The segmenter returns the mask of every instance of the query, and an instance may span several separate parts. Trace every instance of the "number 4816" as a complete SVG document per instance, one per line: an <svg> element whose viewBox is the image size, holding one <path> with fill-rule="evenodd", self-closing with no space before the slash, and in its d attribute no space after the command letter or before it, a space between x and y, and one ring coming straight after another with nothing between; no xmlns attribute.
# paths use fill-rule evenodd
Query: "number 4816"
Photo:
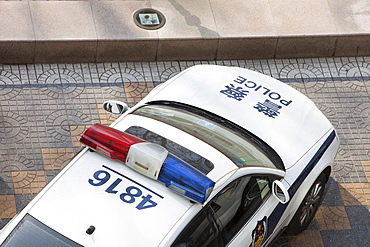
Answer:
<svg viewBox="0 0 370 247"><path fill-rule="evenodd" d="M130 186L126 188L125 193L120 193L119 197L123 202L128 203L130 204L135 202L137 198L141 197L141 200L136 207L136 209L140 210L148 208L154 207L158 204L150 199L153 197L150 195L143 196L142 193L141 189L134 186ZM93 175L93 179L89 179L88 181L90 185L97 186L101 186L105 184L110 180L111 176L109 172L102 170L97 170ZM119 190L116 190L116 187L121 183L122 179L118 178L114 181L114 182L110 184L108 188L104 191L107 193L112 194L117 194Z"/></svg>

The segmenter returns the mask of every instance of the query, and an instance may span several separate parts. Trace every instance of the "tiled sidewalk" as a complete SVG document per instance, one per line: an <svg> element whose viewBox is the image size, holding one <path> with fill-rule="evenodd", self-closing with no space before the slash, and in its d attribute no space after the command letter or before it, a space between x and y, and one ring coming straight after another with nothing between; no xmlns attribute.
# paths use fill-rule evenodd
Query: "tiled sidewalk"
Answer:
<svg viewBox="0 0 370 247"><path fill-rule="evenodd" d="M66 64L0 65L0 209L1 227L6 223L34 197L68 162L81 148L78 138L88 126L97 123L109 124L115 119L101 111L101 103L106 100L115 99L126 101L132 106L148 93L156 85L166 80L185 68L200 63L212 63L249 68L282 80L300 91L312 99L337 128L342 144L328 185L325 199L309 229L298 236L283 235L276 241L275 246L369 246L370 240L370 69L370 57L358 57L356 58L341 58L246 60L203 62L157 62Z"/></svg>

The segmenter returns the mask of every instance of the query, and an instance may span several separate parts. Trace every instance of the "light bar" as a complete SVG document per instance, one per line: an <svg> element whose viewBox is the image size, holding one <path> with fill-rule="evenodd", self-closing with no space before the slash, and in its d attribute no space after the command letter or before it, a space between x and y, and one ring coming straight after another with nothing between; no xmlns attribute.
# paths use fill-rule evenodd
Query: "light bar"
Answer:
<svg viewBox="0 0 370 247"><path fill-rule="evenodd" d="M168 152L165 148L157 144L151 143L129 134L100 124L95 124L87 129L80 139L81 142L100 153L112 159L117 159L134 170L152 179L162 182L165 186L179 194L183 195L189 199L200 203L204 203L213 189L215 183L202 173L184 161Z"/></svg>
<svg viewBox="0 0 370 247"><path fill-rule="evenodd" d="M151 178L157 180L163 163L167 157L168 151L163 147L157 144L146 142L142 143L138 143L131 146L129 150L125 164L135 170L146 176Z"/></svg>
<svg viewBox="0 0 370 247"><path fill-rule="evenodd" d="M146 142L139 138L129 134L106 126L101 124L95 124L87 129L84 133L79 141L100 153L112 159L116 159L126 163L126 159L130 146L137 143Z"/></svg>

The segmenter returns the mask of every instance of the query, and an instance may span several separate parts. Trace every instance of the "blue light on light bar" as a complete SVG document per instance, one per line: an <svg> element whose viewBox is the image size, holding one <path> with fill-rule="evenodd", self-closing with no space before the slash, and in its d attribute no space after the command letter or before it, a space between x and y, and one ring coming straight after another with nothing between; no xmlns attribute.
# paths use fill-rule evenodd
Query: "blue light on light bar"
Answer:
<svg viewBox="0 0 370 247"><path fill-rule="evenodd" d="M162 166L160 173L157 180L163 183L170 189L192 200L200 203L204 203L213 189L215 183L206 176L199 171L188 164L184 161L173 155L169 153L167 157Z"/></svg>

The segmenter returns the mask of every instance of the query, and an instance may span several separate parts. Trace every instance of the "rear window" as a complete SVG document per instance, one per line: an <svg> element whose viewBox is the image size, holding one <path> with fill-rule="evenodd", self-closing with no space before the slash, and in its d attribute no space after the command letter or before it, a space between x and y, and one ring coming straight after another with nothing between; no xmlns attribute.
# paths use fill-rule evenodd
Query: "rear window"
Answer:
<svg viewBox="0 0 370 247"><path fill-rule="evenodd" d="M60 247L78 247L82 246L69 239L50 228L37 220L31 216L27 214L13 230L1 246L6 247L18 247L22 246L33 247L47 246Z"/></svg>
<svg viewBox="0 0 370 247"><path fill-rule="evenodd" d="M178 144L164 137L146 129L142 127L137 126L133 126L124 131L133 135L150 142L158 144L164 147L171 153L184 161L204 174L207 175L214 167L213 163L207 159Z"/></svg>
<svg viewBox="0 0 370 247"><path fill-rule="evenodd" d="M275 168L283 168L280 159L274 153L270 147L265 144L256 137L232 124L226 120L195 108L177 105L176 106L170 105L155 104L147 105L137 109L134 113L135 114L158 120L188 133L209 144L224 154L239 167L253 166L257 166Z"/></svg>

